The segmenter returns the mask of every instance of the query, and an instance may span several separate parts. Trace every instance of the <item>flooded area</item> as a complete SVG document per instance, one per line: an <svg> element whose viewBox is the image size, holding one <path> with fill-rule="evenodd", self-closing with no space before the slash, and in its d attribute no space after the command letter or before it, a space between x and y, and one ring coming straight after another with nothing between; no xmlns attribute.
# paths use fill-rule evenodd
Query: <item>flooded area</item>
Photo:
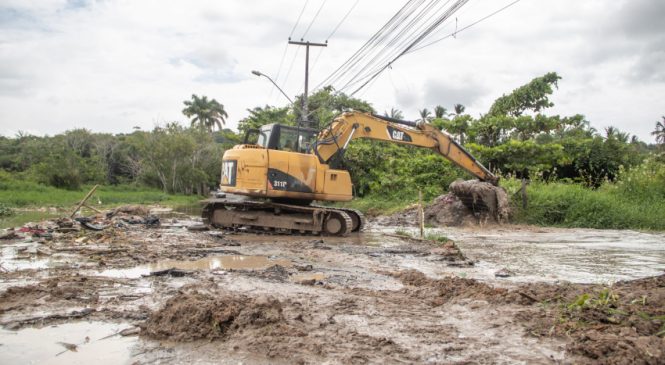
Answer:
<svg viewBox="0 0 665 365"><path fill-rule="evenodd" d="M246 256L242 255L228 255L224 256L212 256L193 261L171 260L164 260L149 264L126 269L111 269L98 272L98 275L103 276L126 278L136 278L149 275L151 273L172 269L185 270L202 270L209 271L221 269L224 270L250 270L265 269L271 266L278 265L285 267L293 266L291 262L284 259L271 259L267 257L251 255Z"/></svg>
<svg viewBox="0 0 665 365"><path fill-rule="evenodd" d="M160 225L116 224L101 231L75 229L48 234L28 232L0 241L0 363L204 363L252 364L331 363L602 363L607 356L627 361L656 363L665 355L665 344L657 334L665 317L661 304L665 297L665 234L624 231L541 228L509 225L479 228L428 228L426 233L450 238L447 243L417 239L415 228L372 224L366 232L345 237L262 235L228 231L191 231L187 227L201 224L200 219L164 211ZM610 303L612 310L599 317L600 303ZM582 298L589 298L578 305L594 309L569 311Z"/></svg>
<svg viewBox="0 0 665 365"><path fill-rule="evenodd" d="M467 256L478 262L473 270L467 269L463 271L471 277L483 280L493 280L496 271L506 268L516 274L507 280L517 282L544 281L548 282L567 281L578 283L611 283L621 280L635 279L663 274L665 270L665 233L649 233L626 230L567 229L513 226L483 229L451 228L428 229L428 231L446 236L454 241ZM410 229L413 236L417 234L416 229ZM388 231L392 228L381 228Z"/></svg>
<svg viewBox="0 0 665 365"><path fill-rule="evenodd" d="M36 328L27 328L17 331L9 331L0 329L0 340L2 344L2 351L0 351L0 364L26 364L30 363L39 364L67 365L78 364L116 364L127 363L130 359L134 348L138 342L137 337L123 337L117 334L129 326L120 324L97 322L77 322Z"/></svg>

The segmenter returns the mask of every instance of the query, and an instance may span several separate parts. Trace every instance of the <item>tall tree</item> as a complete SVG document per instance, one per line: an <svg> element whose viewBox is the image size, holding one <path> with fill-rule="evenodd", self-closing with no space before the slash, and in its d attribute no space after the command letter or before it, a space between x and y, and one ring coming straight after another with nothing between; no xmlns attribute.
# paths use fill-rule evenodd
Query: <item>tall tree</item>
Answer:
<svg viewBox="0 0 665 365"><path fill-rule="evenodd" d="M191 100L184 101L185 107L182 111L183 114L189 118L192 118L191 123L192 126L197 125L202 129L212 132L215 126L220 130L224 124L228 115L224 108L223 104L214 99L208 100L207 96L198 97L196 94L192 94Z"/></svg>
<svg viewBox="0 0 665 365"><path fill-rule="evenodd" d="M446 115L447 117L447 109L444 107L440 105L437 105L434 109L434 114L435 118L444 118Z"/></svg>
<svg viewBox="0 0 665 365"><path fill-rule="evenodd" d="M420 118L420 121L429 122L432 118L432 113L426 108L425 108L419 111Z"/></svg>
<svg viewBox="0 0 665 365"><path fill-rule="evenodd" d="M651 134L655 136L656 142L660 144L665 144L665 116L662 116L662 121L660 121L656 122L656 128Z"/></svg>
<svg viewBox="0 0 665 365"><path fill-rule="evenodd" d="M618 132L619 132L617 128L613 126L609 126L605 128L605 130L606 138L610 139L611 138L616 138Z"/></svg>
<svg viewBox="0 0 665 365"><path fill-rule="evenodd" d="M454 107L454 111L456 115L457 116L458 116L462 115L465 111L465 106L461 104L455 104Z"/></svg>
<svg viewBox="0 0 665 365"><path fill-rule="evenodd" d="M400 109L391 108L390 112L384 112L384 115L391 118L396 119L400 119L400 120L404 118L403 115L402 111L398 110Z"/></svg>
<svg viewBox="0 0 665 365"><path fill-rule="evenodd" d="M507 115L516 117L521 116L527 110L532 110L537 113L546 108L553 106L553 103L547 97L553 93L553 87L558 87L558 81L562 78L554 72L550 72L541 77L537 77L527 84L515 89L510 95L504 95L497 99L491 107L488 114L492 116Z"/></svg>

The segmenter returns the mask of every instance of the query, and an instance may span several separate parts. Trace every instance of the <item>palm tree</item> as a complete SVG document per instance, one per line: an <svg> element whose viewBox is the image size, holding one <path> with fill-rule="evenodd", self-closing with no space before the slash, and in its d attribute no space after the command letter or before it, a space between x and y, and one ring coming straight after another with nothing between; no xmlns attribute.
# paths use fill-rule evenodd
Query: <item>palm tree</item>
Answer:
<svg viewBox="0 0 665 365"><path fill-rule="evenodd" d="M447 114L447 109L444 107L440 105L438 105L434 108L434 112L435 118L444 118Z"/></svg>
<svg viewBox="0 0 665 365"><path fill-rule="evenodd" d="M665 116L662 116L663 121L658 121L656 124L656 128L651 134L655 136L656 142L656 143L661 144L665 144Z"/></svg>
<svg viewBox="0 0 665 365"><path fill-rule="evenodd" d="M455 104L454 107L454 111L457 117L458 116L459 116L465 112L465 106L461 104Z"/></svg>
<svg viewBox="0 0 665 365"><path fill-rule="evenodd" d="M609 139L616 137L616 136L619 132L617 128L612 126L608 126L610 127L606 127L605 130L606 138Z"/></svg>
<svg viewBox="0 0 665 365"><path fill-rule="evenodd" d="M430 111L426 108L425 108L419 111L420 117L420 121L427 122L431 120L432 119L432 115Z"/></svg>
<svg viewBox="0 0 665 365"><path fill-rule="evenodd" d="M387 118L388 117L395 119L400 119L400 120L404 118L402 113L399 109L391 108L390 112L388 114L387 110L384 114Z"/></svg>
<svg viewBox="0 0 665 365"><path fill-rule="evenodd" d="M205 96L199 97L195 94L193 94L191 100L184 101L185 107L182 111L183 114L189 118L192 118L191 123L192 126L198 124L201 129L205 129L212 133L216 125L220 131L228 116L223 105L214 99L210 100Z"/></svg>

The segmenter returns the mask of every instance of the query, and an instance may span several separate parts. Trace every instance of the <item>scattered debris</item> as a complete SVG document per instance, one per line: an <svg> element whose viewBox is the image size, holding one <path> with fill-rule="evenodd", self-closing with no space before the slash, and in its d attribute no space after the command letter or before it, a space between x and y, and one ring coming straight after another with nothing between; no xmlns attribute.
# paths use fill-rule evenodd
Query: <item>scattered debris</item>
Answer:
<svg viewBox="0 0 665 365"><path fill-rule="evenodd" d="M164 276L179 277L183 277L188 275L192 275L194 273L191 271L187 271L174 268L170 268L170 269L163 270L150 272L149 274L144 276Z"/></svg>
<svg viewBox="0 0 665 365"><path fill-rule="evenodd" d="M119 214L137 216L147 216L150 214L150 210L148 207L141 205L125 205L116 208L105 214L109 218L119 215Z"/></svg>
<svg viewBox="0 0 665 365"><path fill-rule="evenodd" d="M60 345L64 347L67 351L76 352L77 352L78 345L69 343L61 342L56 342Z"/></svg>
<svg viewBox="0 0 665 365"><path fill-rule="evenodd" d="M206 231L210 229L210 227L206 225L200 224L198 225L193 225L187 226L187 229L190 231Z"/></svg>
<svg viewBox="0 0 665 365"><path fill-rule="evenodd" d="M0 234L0 240L9 240L19 238L19 237L13 229L9 229L4 233Z"/></svg>
<svg viewBox="0 0 665 365"><path fill-rule="evenodd" d="M515 274L514 272L506 268L502 268L502 269L497 271L494 273L495 277L503 278L510 277L514 276Z"/></svg>

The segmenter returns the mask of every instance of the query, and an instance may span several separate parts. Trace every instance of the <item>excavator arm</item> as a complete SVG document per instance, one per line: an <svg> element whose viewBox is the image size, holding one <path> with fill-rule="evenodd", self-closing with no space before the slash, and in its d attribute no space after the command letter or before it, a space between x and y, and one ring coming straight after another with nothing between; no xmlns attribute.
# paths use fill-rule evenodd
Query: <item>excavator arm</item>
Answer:
<svg viewBox="0 0 665 365"><path fill-rule="evenodd" d="M439 130L430 124L423 122L411 122L357 112L347 112L335 119L328 127L323 129L313 147L314 152L323 163L328 163L336 156L341 157L352 139L365 138L421 147L431 149L481 180L497 186L498 178L494 175L446 133Z"/></svg>

